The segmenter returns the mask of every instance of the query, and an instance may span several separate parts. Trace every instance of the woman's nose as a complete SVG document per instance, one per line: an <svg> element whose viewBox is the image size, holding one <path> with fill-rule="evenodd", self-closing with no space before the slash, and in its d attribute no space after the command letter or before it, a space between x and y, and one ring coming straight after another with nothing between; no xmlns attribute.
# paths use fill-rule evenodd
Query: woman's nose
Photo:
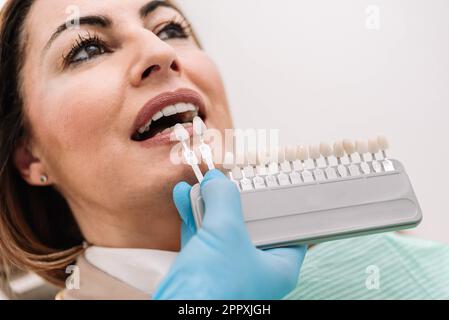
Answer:
<svg viewBox="0 0 449 320"><path fill-rule="evenodd" d="M157 37L156 35L152 34L144 45L139 46L139 52L135 63L131 70L131 81L132 85L137 87L156 79L166 78L172 76L179 76L181 70L180 68L180 64L175 51L171 46Z"/></svg>

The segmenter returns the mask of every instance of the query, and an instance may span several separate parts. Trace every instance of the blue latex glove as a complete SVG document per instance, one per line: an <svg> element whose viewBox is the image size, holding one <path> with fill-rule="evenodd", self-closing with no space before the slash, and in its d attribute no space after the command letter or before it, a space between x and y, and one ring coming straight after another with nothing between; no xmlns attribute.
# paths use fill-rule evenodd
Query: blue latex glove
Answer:
<svg viewBox="0 0 449 320"><path fill-rule="evenodd" d="M219 170L212 170L207 173L201 185L201 192L205 205L205 212L202 227L196 230L190 202L190 185L184 182L179 183L174 189L174 202L183 221L182 232L182 247L170 270L153 295L154 299L280 299L294 289L297 283L299 273L306 251L306 246L298 246L272 249L263 251L256 248L251 241L245 225L241 208L240 195L234 183L227 178Z"/></svg>

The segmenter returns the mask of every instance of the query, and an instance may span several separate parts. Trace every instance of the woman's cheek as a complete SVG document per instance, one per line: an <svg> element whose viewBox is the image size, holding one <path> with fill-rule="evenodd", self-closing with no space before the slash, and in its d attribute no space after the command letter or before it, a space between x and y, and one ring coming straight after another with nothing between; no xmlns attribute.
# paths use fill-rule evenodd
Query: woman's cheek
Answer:
<svg viewBox="0 0 449 320"><path fill-rule="evenodd" d="M90 76L86 73L86 77L80 77L76 82L72 81L63 84L49 96L43 104L46 109L43 113L47 115L46 127L50 127L55 139L61 144L65 144L65 148L70 148L78 150L83 149L87 151L95 149L110 132L112 126L115 122L120 110L123 99L122 95L121 83L113 78L98 77L95 74Z"/></svg>
<svg viewBox="0 0 449 320"><path fill-rule="evenodd" d="M183 67L187 75L193 83L211 98L219 98L225 96L223 82L217 66L211 58L203 51L197 48L193 48L180 53L181 62L183 63Z"/></svg>

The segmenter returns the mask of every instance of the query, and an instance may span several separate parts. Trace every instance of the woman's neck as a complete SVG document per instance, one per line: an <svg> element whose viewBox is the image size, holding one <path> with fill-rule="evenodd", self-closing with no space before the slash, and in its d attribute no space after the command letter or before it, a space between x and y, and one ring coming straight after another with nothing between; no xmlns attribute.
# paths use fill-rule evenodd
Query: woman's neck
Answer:
<svg viewBox="0 0 449 320"><path fill-rule="evenodd" d="M98 211L94 214L85 213L76 215L79 224L82 232L87 242L93 245L105 247L130 248L142 248L163 250L170 251L180 251L181 220L174 206L167 206L155 212L148 213L148 211L138 213L134 212L125 214L113 213L108 213L98 214Z"/></svg>

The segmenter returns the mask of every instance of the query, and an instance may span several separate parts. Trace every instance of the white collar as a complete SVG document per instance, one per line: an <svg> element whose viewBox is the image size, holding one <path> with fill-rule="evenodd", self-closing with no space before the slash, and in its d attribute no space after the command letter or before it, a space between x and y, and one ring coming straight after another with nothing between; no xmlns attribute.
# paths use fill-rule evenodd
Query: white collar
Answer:
<svg viewBox="0 0 449 320"><path fill-rule="evenodd" d="M147 294L152 295L160 282L168 272L174 260L179 252L157 250L151 249L133 249L111 248L92 246L87 248L84 254L87 261L106 273Z"/></svg>

